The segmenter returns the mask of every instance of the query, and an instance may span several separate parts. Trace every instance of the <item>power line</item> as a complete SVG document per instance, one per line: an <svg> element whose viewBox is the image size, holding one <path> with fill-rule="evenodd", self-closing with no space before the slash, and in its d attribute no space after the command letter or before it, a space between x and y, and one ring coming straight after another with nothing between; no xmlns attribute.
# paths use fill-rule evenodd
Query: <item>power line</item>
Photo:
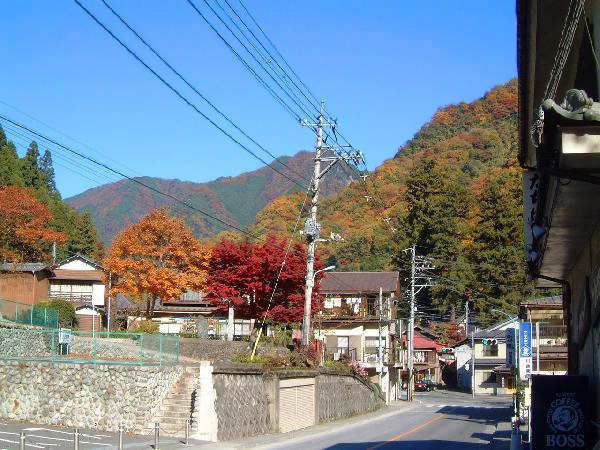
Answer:
<svg viewBox="0 0 600 450"><path fill-rule="evenodd" d="M300 100L294 99L288 90L283 87L272 75L232 30L225 22L222 18L214 9L207 0L203 0L212 12L234 37L237 41L265 72L287 96L304 114L311 115L306 110L304 106L297 102ZM226 42L223 37L194 4L192 0L188 0L188 3L192 5L194 9L217 34L225 42ZM231 45L227 43L228 48L233 49ZM247 68L249 68L249 64L245 64ZM235 55L239 55L236 51Z"/></svg>
<svg viewBox="0 0 600 450"><path fill-rule="evenodd" d="M201 98L216 112L254 144L274 159L274 161L285 167L307 182L311 181L278 159L275 155L265 148L251 137L230 119L209 100L194 86L185 78L152 47L146 40L142 38L140 34L130 26L128 22L109 5L106 0L101 0L104 4L129 30L155 55L178 77Z"/></svg>
<svg viewBox="0 0 600 450"><path fill-rule="evenodd" d="M243 1L239 0L238 1L247 14L263 35L276 52L281 58L284 63L290 70L302 85L313 98L318 105L320 103L316 96L315 96L297 74L292 68L287 61L279 51L272 41L269 38L262 28L242 2ZM229 3L225 0L229 4Z"/></svg>
<svg viewBox="0 0 600 450"><path fill-rule="evenodd" d="M284 68L280 65L276 59L256 36L252 30L241 17L229 2L228 0L224 0L229 8L249 32L254 39L260 45L270 58L270 61L266 61L266 58L263 58L267 64L272 61L278 66L283 75L283 81L289 86L286 79L290 80L294 86L307 101L309 105L319 112L319 101L315 99L316 105L308 98L300 87L296 83L286 72ZM222 6L219 0L215 0L219 6L231 20L242 35L246 36L244 32L239 27ZM252 43L250 39L246 37L256 51L260 54L260 53Z"/></svg>
<svg viewBox="0 0 600 450"><path fill-rule="evenodd" d="M203 19L209 26L220 38L225 44L251 73L268 92L295 118L298 122L302 119L261 77L256 72L219 32L199 9L195 5L191 0L187 0L192 7Z"/></svg>
<svg viewBox="0 0 600 450"><path fill-rule="evenodd" d="M201 111L190 101L146 63L110 30L92 13L78 0L74 0L90 17L124 48L139 62L171 90L182 100L191 107L206 120L231 140L255 158L263 163L274 171L278 173L300 187L305 191L306 187L274 167L259 156L236 139L229 133Z"/></svg>

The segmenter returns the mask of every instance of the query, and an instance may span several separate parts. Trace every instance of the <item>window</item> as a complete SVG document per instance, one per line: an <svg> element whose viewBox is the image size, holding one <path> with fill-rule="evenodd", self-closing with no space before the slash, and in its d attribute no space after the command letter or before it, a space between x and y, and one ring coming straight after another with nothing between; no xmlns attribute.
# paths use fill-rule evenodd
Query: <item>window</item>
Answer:
<svg viewBox="0 0 600 450"><path fill-rule="evenodd" d="M494 344L484 344L483 347L483 352L482 352L484 357L497 357L498 355L498 344L496 343Z"/></svg>
<svg viewBox="0 0 600 450"><path fill-rule="evenodd" d="M482 380L480 385L488 384L491 383L496 383L496 373L492 371L485 371L483 372L482 373Z"/></svg>

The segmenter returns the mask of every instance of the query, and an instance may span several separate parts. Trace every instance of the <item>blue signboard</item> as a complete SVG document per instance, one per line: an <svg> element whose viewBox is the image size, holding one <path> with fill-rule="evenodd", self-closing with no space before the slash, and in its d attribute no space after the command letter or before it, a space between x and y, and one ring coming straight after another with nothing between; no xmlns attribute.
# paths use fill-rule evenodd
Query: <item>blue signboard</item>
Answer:
<svg viewBox="0 0 600 450"><path fill-rule="evenodd" d="M520 324L520 346L519 353L520 357L525 358L532 357L532 322L524 322Z"/></svg>

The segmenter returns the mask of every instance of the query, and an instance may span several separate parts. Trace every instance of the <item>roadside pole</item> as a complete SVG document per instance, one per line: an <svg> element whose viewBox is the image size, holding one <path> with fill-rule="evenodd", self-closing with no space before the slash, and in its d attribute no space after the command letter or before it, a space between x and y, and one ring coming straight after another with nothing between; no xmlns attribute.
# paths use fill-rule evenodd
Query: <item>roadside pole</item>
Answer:
<svg viewBox="0 0 600 450"><path fill-rule="evenodd" d="M472 350L471 354L472 384L472 398L475 398L475 348L474 337L474 333L472 330L471 335L471 346Z"/></svg>
<svg viewBox="0 0 600 450"><path fill-rule="evenodd" d="M408 367L409 365L407 388L407 400L412 402L413 398L414 365L413 359L414 347L414 334L415 292L415 281L416 247L414 244L411 249L411 290L410 311L409 336Z"/></svg>

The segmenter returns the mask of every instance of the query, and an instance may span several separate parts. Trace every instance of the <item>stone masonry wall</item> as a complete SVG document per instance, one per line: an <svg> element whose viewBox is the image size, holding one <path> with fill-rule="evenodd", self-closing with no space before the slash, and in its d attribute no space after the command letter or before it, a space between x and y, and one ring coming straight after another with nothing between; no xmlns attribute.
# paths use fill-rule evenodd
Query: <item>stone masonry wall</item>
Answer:
<svg viewBox="0 0 600 450"><path fill-rule="evenodd" d="M147 427L166 396L179 378L183 369L179 367L147 367L123 365L103 365L4 361L0 360L0 417L19 420L27 420L37 423L115 431L121 423L127 431L140 431Z"/></svg>
<svg viewBox="0 0 600 450"><path fill-rule="evenodd" d="M351 376L345 376L322 373L318 377L317 388L318 414L319 412L318 422L327 422L366 413L380 408L383 404L382 399L369 387L363 382Z"/></svg>
<svg viewBox="0 0 600 450"><path fill-rule="evenodd" d="M4 322L0 322L0 357L20 357L43 356L49 356L53 354L52 333L45 332L39 328Z"/></svg>
<svg viewBox="0 0 600 450"><path fill-rule="evenodd" d="M221 373L214 373L213 378L213 384L216 395L215 409L218 421L218 440L228 440L267 433L271 431L269 410L265 379L262 373L247 373L243 374Z"/></svg>
<svg viewBox="0 0 600 450"><path fill-rule="evenodd" d="M216 436L219 441L235 439L261 434L277 432L279 421L279 387L281 379L294 378L316 378L315 403L317 413L316 422L321 423L349 417L373 411L383 406L384 402L368 384L349 374L326 370L289 370L265 371L259 367L232 365L214 366L211 385L214 389L214 408L216 415Z"/></svg>

